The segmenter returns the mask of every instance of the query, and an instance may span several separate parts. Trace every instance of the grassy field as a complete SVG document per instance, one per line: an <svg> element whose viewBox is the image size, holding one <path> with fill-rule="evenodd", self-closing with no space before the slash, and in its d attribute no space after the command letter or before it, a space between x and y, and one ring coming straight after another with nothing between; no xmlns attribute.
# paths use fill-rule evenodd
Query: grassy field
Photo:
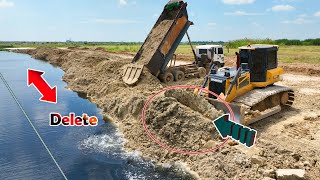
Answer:
<svg viewBox="0 0 320 180"><path fill-rule="evenodd" d="M280 47L279 54L279 58L281 62L288 63L297 63L301 62L306 63L320 63L320 46L286 46L284 47Z"/></svg>
<svg viewBox="0 0 320 180"><path fill-rule="evenodd" d="M279 58L280 62L287 63L320 63L320 46L280 46L279 53ZM191 49L189 45L180 45L178 49L177 50L177 54L184 54L189 56L192 57L192 53ZM225 55L228 56L235 56L235 52L239 51L237 50L239 49L233 48L229 49L229 53L227 48L225 47Z"/></svg>
<svg viewBox="0 0 320 180"><path fill-rule="evenodd" d="M130 52L134 53L138 51L141 45L142 44L136 43L106 43L102 44L88 43L67 43L69 44L63 43L40 43L42 44L36 43L14 43L8 44L0 43L0 50L7 47L40 47L38 46L45 47L59 48L64 47L85 47L92 48L101 47L105 48L108 52ZM280 45L279 54L279 58L280 62L289 63L320 63L320 46L290 46ZM188 56L192 58L192 52L190 46L187 44L181 44L178 48L176 52L177 55L181 55ZM225 56L234 56L236 51L239 49L235 48L229 48L225 47Z"/></svg>
<svg viewBox="0 0 320 180"><path fill-rule="evenodd" d="M0 43L0 50L2 50L5 48L11 48L28 47L32 48L41 47L56 48L75 47L81 47L94 48L101 47L106 49L107 51L112 52L137 52L139 49L141 45L140 43L105 43L101 44L93 43L59 43L61 42L53 43L55 42L49 43L30 43L26 42L28 43Z"/></svg>

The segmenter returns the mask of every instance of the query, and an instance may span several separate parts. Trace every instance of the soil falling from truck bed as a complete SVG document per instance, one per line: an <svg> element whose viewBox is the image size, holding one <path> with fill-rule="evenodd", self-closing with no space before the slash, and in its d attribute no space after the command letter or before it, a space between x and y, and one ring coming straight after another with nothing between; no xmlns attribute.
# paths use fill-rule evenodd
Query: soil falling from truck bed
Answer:
<svg viewBox="0 0 320 180"><path fill-rule="evenodd" d="M175 20L162 20L157 26L152 29L144 44L141 49L142 51L140 58L136 61L138 61L143 64L148 64L148 63L159 47L166 35L172 25L174 21Z"/></svg>
<svg viewBox="0 0 320 180"><path fill-rule="evenodd" d="M303 88L301 92L309 91L310 95L297 92L296 103L293 110L286 111L258 123L252 127L258 131L258 139L255 147L248 149L232 141L215 152L198 155L185 155L171 152L161 147L149 138L143 129L141 118L141 111L148 97L166 86L148 72L143 72L140 82L134 88L123 84L121 75L123 66L132 60L128 57L118 54L99 51L78 49L66 50L41 48L34 50L20 50L19 52L27 53L38 59L42 59L62 68L65 72L63 79L68 83L68 87L95 103L103 110L106 120L114 121L127 140L125 147L128 151L140 151L143 157L150 159L160 164L183 166L194 172L200 179L249 179L276 178L275 173L276 169L296 168L305 169L307 173L307 178L316 179L320 173L320 159L319 155L320 125L320 99L315 94L320 87L318 83L320 79L312 81L308 80L295 83L300 79L294 76L290 82L286 82L289 86L300 90L298 86L301 82ZM222 142L214 129L211 120L222 113L211 108L210 104L203 102L203 99L193 95L192 92L176 90L164 93L152 101L148 109L146 121L149 129L163 144L182 150L200 151L214 147ZM183 84L201 85L202 80L183 81ZM314 88L314 92L305 90L307 88ZM304 103L304 98L308 98L308 104ZM303 112L295 108L301 108Z"/></svg>

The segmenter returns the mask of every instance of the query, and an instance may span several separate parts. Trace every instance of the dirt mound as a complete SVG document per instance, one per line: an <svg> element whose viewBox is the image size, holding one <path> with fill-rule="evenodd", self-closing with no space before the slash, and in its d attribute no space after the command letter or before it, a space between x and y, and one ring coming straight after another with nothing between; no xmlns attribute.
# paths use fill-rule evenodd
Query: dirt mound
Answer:
<svg viewBox="0 0 320 180"><path fill-rule="evenodd" d="M146 122L151 130L152 130L154 135L159 138L162 142L176 149L179 149L185 151L201 151L209 149L204 146L210 141L214 140L219 142L219 136L214 127L211 120L202 116L202 114L186 106L181 104L178 100L172 97L159 97L154 100L151 104L146 115ZM223 113L216 112L215 116L217 117ZM213 147L209 147L210 149Z"/></svg>
<svg viewBox="0 0 320 180"><path fill-rule="evenodd" d="M96 51L105 51L105 48L101 47L97 47L93 49Z"/></svg>
<svg viewBox="0 0 320 180"><path fill-rule="evenodd" d="M303 74L312 75L320 76L320 66L318 65L309 64L303 63L298 63L286 64L282 63L281 65L280 63L280 67L282 67L286 72L290 72Z"/></svg>
<svg viewBox="0 0 320 180"><path fill-rule="evenodd" d="M183 105L184 105L201 114L205 117L210 119L211 120L215 119L221 115L222 115L223 111L218 111L206 100L202 97L200 97L194 94L192 90L188 89L188 91L180 89L175 89L167 91L165 93L166 98L167 97L172 97L176 99L177 101Z"/></svg>

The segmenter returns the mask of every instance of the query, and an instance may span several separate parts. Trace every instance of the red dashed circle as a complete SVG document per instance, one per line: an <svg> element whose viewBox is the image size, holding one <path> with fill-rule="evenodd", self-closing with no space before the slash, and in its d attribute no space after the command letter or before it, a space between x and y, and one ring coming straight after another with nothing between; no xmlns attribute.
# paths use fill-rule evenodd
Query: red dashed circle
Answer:
<svg viewBox="0 0 320 180"><path fill-rule="evenodd" d="M235 119L234 114L231 108L225 100L224 100L216 94L204 88L199 87L195 86L185 85L181 85L177 86L173 86L165 88L150 96L144 105L144 107L142 111L142 122L144 130L151 139L159 145L164 148L172 152L178 153L181 154L195 155L198 154L204 154L213 152L221 147L225 145L230 138L227 139L219 145L212 148L204 151L190 152L185 151L177 149L172 148L164 144L157 139L149 130L146 123L145 119L145 115L147 108L150 104L153 99L160 94L166 91L174 89L198 89L204 92L206 92L216 97L222 102L225 104L229 111L231 115L233 121L235 122Z"/></svg>

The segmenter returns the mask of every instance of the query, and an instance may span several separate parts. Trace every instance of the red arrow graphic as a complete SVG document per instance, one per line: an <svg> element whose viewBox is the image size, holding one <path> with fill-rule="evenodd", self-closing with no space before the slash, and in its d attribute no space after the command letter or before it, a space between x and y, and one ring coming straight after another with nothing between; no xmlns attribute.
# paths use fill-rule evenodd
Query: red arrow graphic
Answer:
<svg viewBox="0 0 320 180"><path fill-rule="evenodd" d="M52 89L47 82L42 76L45 72L37 70L32 69L28 69L28 80L27 84L29 87L33 84L38 91L39 91L42 96L39 100L44 102L53 103L57 104L57 88L55 85Z"/></svg>

